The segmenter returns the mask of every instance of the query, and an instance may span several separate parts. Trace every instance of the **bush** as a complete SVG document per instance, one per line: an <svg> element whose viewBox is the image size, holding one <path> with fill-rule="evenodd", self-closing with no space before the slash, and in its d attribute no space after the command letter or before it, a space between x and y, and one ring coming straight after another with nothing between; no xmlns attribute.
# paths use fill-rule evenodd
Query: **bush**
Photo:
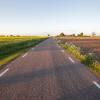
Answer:
<svg viewBox="0 0 100 100"><path fill-rule="evenodd" d="M83 63L89 66L91 66L92 65L94 61L90 55L86 55L84 61L83 59Z"/></svg>

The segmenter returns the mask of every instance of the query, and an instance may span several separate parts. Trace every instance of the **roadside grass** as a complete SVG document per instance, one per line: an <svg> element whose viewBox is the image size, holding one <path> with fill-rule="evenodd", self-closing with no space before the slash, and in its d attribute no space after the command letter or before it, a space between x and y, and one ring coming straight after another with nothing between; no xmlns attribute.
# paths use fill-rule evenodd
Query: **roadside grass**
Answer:
<svg viewBox="0 0 100 100"><path fill-rule="evenodd" d="M3 38L0 37L1 41L2 39L2 43L0 42L2 45L0 45L0 69L3 68L3 64L4 65L10 61L14 59L26 51L27 49L36 45L42 41L48 38L46 37L7 37L9 38L5 37L1 37ZM4 40L4 44L3 46L3 42Z"/></svg>
<svg viewBox="0 0 100 100"><path fill-rule="evenodd" d="M78 47L77 47L71 43L67 43L67 41L65 44L60 41L60 42L57 43L62 47L62 48L66 50L70 53L76 58L80 60L81 62L82 63L88 66L90 70L96 74L98 76L100 76L100 63L95 60L95 55L94 55L91 53L90 53L86 55L81 54L80 48Z"/></svg>
<svg viewBox="0 0 100 100"><path fill-rule="evenodd" d="M13 60L22 54L24 52L19 52L14 54L13 54L9 56L4 59L0 60L0 69L1 69L5 66L2 66Z"/></svg>

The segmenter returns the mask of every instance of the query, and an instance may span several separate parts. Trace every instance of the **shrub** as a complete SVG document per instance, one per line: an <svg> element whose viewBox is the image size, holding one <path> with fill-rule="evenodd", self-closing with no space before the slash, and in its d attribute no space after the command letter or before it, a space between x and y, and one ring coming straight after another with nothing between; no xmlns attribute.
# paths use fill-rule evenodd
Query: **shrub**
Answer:
<svg viewBox="0 0 100 100"><path fill-rule="evenodd" d="M84 61L83 59L83 63L89 66L91 66L94 62L93 58L89 55L86 55Z"/></svg>

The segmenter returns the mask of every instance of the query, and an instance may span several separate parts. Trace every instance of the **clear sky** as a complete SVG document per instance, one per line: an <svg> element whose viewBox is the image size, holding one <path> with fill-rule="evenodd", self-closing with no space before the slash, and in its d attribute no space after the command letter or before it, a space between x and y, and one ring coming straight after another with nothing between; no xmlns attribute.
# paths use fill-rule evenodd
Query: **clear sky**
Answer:
<svg viewBox="0 0 100 100"><path fill-rule="evenodd" d="M77 33L82 32L89 33L94 32L98 33L99 36L100 34L100 0L0 0L0 35L3 34L10 34L8 33L15 34L34 35L43 35L49 33L56 34L60 32L71 33Z"/></svg>

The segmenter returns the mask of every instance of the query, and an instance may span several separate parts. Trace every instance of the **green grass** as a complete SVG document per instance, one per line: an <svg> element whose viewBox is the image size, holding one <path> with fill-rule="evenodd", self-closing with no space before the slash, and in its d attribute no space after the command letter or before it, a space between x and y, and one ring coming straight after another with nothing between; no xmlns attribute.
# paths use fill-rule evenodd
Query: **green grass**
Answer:
<svg viewBox="0 0 100 100"><path fill-rule="evenodd" d="M83 64L87 65L92 72L93 72L98 76L100 76L100 63L95 60L93 55L88 54L86 55L82 55L79 47L76 47L75 45L68 43L65 44L60 42L58 44L63 48L73 55L75 57L80 60Z"/></svg>
<svg viewBox="0 0 100 100"><path fill-rule="evenodd" d="M16 58L24 52L18 52L9 56L4 59L0 60L0 68L1 70L4 66L2 65L4 65Z"/></svg>
<svg viewBox="0 0 100 100"><path fill-rule="evenodd" d="M29 48L34 46L40 42L46 39L47 39L47 37L43 37L37 36L33 37L35 36L26 36L14 37L10 36L12 37L0 37L0 69L3 67L1 66L7 63L15 58L24 52Z"/></svg>

